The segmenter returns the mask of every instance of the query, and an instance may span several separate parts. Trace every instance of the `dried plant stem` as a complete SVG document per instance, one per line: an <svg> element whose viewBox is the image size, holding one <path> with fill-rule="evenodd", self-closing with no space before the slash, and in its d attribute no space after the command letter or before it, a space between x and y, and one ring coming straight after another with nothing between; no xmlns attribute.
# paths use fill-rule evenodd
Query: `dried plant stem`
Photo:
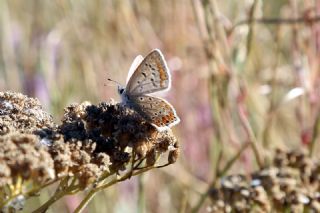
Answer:
<svg viewBox="0 0 320 213"><path fill-rule="evenodd" d="M320 120L320 111L317 115L313 128L312 137L311 141L309 145L309 155L312 156L313 154L314 148L316 141L317 138L319 134Z"/></svg>
<svg viewBox="0 0 320 213"><path fill-rule="evenodd" d="M227 97L228 86L231 78L232 78L232 73L226 67L225 62L227 61L230 65L230 54L227 42L226 41L226 34L222 26L218 21L219 14L216 0L207 0L202 2L202 10L204 14L204 22L201 22L202 19L196 4L196 1L192 1L193 5L193 10L198 23L200 32L202 37L205 51L208 60L210 72L212 76L209 80L209 88L210 94L209 94L212 111L216 112L216 117L222 113L220 120L223 122L218 122L217 128L219 129L217 136L217 142L221 148L218 157L216 167L215 177L213 181L209 186L207 192L203 194L195 207L194 207L192 212L198 212L209 193L211 188L216 182L216 180L227 172L245 149L250 146L255 154L257 160L257 164L261 167L262 163L256 144L256 139L248 120L243 113L239 112L243 126L247 134L248 142L242 145L242 147L239 151L225 166L222 170L219 170L223 152L223 145L221 136L219 132L224 129L230 129L228 128L224 128L224 125L229 126L225 116L227 101L224 99L217 99L213 97ZM254 6L252 8L252 16L253 18L259 0L255 0ZM253 30L253 24L251 27L251 37L248 38L248 45L250 46ZM223 45L221 49L217 48L219 45ZM217 71L217 69L222 67L224 68ZM215 121L215 117L213 117L213 121ZM223 52L218 52L217 49Z"/></svg>
<svg viewBox="0 0 320 213"><path fill-rule="evenodd" d="M138 178L138 203L137 212L142 213L146 212L145 209L146 202L145 195L144 178L145 178L143 174L141 174Z"/></svg>
<svg viewBox="0 0 320 213"><path fill-rule="evenodd" d="M50 185L52 185L52 184L57 182L62 179L59 178L54 180L53 180L45 184L31 190L26 193L25 192L25 196L29 197L43 189Z"/></svg>
<svg viewBox="0 0 320 213"><path fill-rule="evenodd" d="M232 31L237 27L243 25L252 23L269 24L279 25L280 24L297 24L301 23L303 24L307 23L311 23L320 21L320 16L315 16L313 17L308 17L290 18L263 18L253 19L243 20L234 25Z"/></svg>
<svg viewBox="0 0 320 213"><path fill-rule="evenodd" d="M178 211L179 213L183 213L187 212L188 200L188 193L184 192L183 195L183 196L180 203L180 207Z"/></svg>
<svg viewBox="0 0 320 213"><path fill-rule="evenodd" d="M54 180L49 182L45 184L38 187L36 187L27 192L22 194L25 198L28 198L32 196L48 186L60 180L61 179L56 179ZM21 193L17 193L19 194L11 194L13 195L9 197L9 198L5 200L0 202L0 209L1 209L5 206L11 201L15 199L17 196L21 195Z"/></svg>
<svg viewBox="0 0 320 213"><path fill-rule="evenodd" d="M244 128L248 138L249 143L251 146L256 159L257 163L260 169L261 168L263 167L263 161L260 155L257 145L257 140L252 129L247 117L244 114L244 113L239 112L239 114L240 120Z"/></svg>
<svg viewBox="0 0 320 213"><path fill-rule="evenodd" d="M61 198L66 195L66 191L59 191L59 192L54 194L54 196L53 196L45 203L40 207L37 209L32 212L34 213L42 213L46 211L49 207L50 206L54 203Z"/></svg>
<svg viewBox="0 0 320 213"><path fill-rule="evenodd" d="M221 171L218 171L217 176L217 177L221 177L226 175L226 174L232 166L239 158L243 152L246 148L252 145L251 143L253 142L249 141L247 142L246 142L242 145L240 149L235 155L232 159L229 160Z"/></svg>
<svg viewBox="0 0 320 213"><path fill-rule="evenodd" d="M50 199L37 209L32 212L35 213L42 213L46 211L51 205L64 196L68 194L73 194L79 191L77 190L79 187L79 186L75 184L74 178L72 178L72 182L68 187L68 183L70 179L70 177L65 177L67 178L62 179L56 191L52 197Z"/></svg>
<svg viewBox="0 0 320 213"><path fill-rule="evenodd" d="M135 172L130 171L126 173L126 174L119 178L117 178L114 180L110 182L99 186L99 185L91 190L85 197L81 202L77 208L75 209L74 213L79 213L87 206L90 201L95 195L96 193L113 185L117 183L125 180L133 176L135 176L145 172L154 168L156 167L152 166L150 167L143 168Z"/></svg>
<svg viewBox="0 0 320 213"><path fill-rule="evenodd" d="M255 22L250 22L249 25L249 30L247 38L247 42L246 44L247 54L246 58L249 58L252 48L253 39L255 34L254 23ZM257 9L258 11L259 4L259 0L254 0L254 1L251 8L250 9L250 16L249 14L250 20L254 19Z"/></svg>
<svg viewBox="0 0 320 213"><path fill-rule="evenodd" d="M260 168L263 167L262 162L257 146L257 140L249 122L247 116L244 115L246 114L241 112L241 107L238 107L239 112L239 116L242 124L247 135L247 137L250 142L249 144L250 144L254 153L257 163ZM249 58L252 48L252 44L255 32L254 23L255 22L250 22L249 25L249 32L248 34L246 46L247 50L247 54L246 58ZM254 1L251 7L249 16L251 21L255 17L259 7L260 7L260 0L254 0Z"/></svg>
<svg viewBox="0 0 320 213"><path fill-rule="evenodd" d="M219 149L218 155L215 168L215 175L213 176L218 176L220 173L220 166L223 158L224 152L224 150L223 149Z"/></svg>
<svg viewBox="0 0 320 213"><path fill-rule="evenodd" d="M98 190L91 190L81 202L77 208L75 209L74 213L78 213L82 211L84 209L94 196ZM114 184L117 182L113 183Z"/></svg>
<svg viewBox="0 0 320 213"><path fill-rule="evenodd" d="M264 125L264 128L262 132L262 136L261 140L262 146L263 148L267 148L269 147L270 137L270 133L272 128L273 122L274 119L281 104L277 101L276 94L273 89L270 95L270 104L268 108ZM272 77L270 81L270 84L271 88L275 88L277 87L276 83L278 75L279 60L280 56L279 54L280 50L280 46L278 45L279 41L278 40L278 36L276 36L275 41L277 51L276 52L276 60L272 67L273 72Z"/></svg>

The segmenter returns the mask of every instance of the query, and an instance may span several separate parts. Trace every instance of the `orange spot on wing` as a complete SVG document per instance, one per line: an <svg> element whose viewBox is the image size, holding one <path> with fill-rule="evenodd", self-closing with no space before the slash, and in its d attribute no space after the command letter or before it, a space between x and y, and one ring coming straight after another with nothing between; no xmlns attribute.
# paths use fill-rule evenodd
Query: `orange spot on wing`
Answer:
<svg viewBox="0 0 320 213"><path fill-rule="evenodd" d="M155 63L157 64L157 67L159 71L160 81L160 85L163 86L163 83L167 78L165 70L161 67L163 67L159 62Z"/></svg>
<svg viewBox="0 0 320 213"><path fill-rule="evenodd" d="M160 124L163 123L161 119L162 118L157 118L159 119L156 119L152 121L155 125L159 126L163 126Z"/></svg>

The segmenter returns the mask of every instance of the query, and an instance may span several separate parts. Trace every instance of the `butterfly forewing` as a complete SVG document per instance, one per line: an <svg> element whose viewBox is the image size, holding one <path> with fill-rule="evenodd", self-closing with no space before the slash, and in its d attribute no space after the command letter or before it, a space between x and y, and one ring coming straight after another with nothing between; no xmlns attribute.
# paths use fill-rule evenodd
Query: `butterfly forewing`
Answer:
<svg viewBox="0 0 320 213"><path fill-rule="evenodd" d="M176 112L171 104L164 100L163 99L151 96L144 95L142 96L138 96L132 97L132 99L128 104L149 122L156 126L156 127L161 128L170 127L178 123L179 123L180 120L176 113Z"/></svg>
<svg viewBox="0 0 320 213"><path fill-rule="evenodd" d="M132 75L127 84L126 89L126 94L130 96L135 96L147 94L164 90L168 89L170 86L170 74L163 56L159 49L155 49L145 57L143 61L140 64Z"/></svg>
<svg viewBox="0 0 320 213"><path fill-rule="evenodd" d="M128 83L131 77L137 68L141 63L143 60L144 59L142 55L138 55L134 60L131 65L128 72L126 83Z"/></svg>

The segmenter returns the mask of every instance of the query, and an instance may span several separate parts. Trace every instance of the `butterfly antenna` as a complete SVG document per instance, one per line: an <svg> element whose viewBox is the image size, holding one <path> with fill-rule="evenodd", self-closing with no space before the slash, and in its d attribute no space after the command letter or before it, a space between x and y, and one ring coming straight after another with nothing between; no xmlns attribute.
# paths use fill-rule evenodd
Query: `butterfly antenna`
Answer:
<svg viewBox="0 0 320 213"><path fill-rule="evenodd" d="M122 85L118 82L109 78L107 80L112 82L116 84L118 85L116 86L120 86Z"/></svg>

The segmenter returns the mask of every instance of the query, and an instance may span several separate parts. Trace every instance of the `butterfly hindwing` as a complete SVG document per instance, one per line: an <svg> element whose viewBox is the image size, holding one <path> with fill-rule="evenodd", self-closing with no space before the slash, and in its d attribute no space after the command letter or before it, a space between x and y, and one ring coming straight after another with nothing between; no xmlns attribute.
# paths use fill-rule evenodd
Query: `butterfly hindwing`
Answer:
<svg viewBox="0 0 320 213"><path fill-rule="evenodd" d="M126 88L126 94L132 96L142 95L169 89L171 81L170 78L170 74L163 56L161 52L157 49L155 49L145 57L136 69L127 83Z"/></svg>
<svg viewBox="0 0 320 213"><path fill-rule="evenodd" d="M180 120L176 113L176 112L171 104L169 104L166 100L156 97L145 95L141 95L143 96L135 96L131 97L132 100L127 103L129 105L135 110L149 122L158 128L168 128L178 123L179 123Z"/></svg>

